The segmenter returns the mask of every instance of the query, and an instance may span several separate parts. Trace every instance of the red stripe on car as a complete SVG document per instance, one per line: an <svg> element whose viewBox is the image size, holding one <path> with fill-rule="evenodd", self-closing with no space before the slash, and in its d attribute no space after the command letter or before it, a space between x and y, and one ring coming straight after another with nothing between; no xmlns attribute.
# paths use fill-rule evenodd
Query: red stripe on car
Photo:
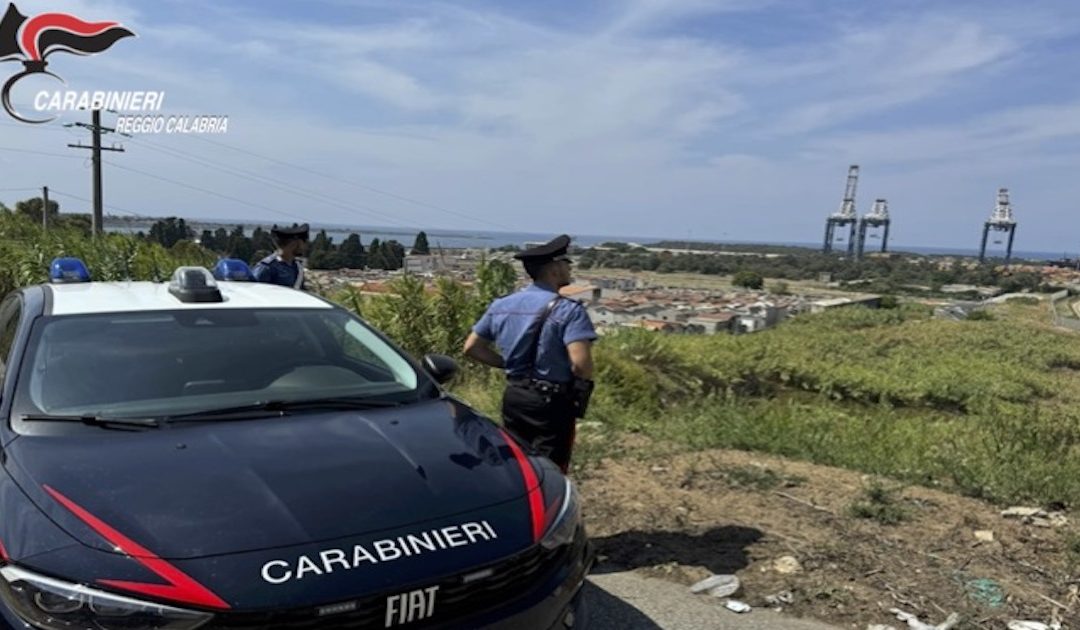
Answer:
<svg viewBox="0 0 1080 630"><path fill-rule="evenodd" d="M218 609L229 609L229 605L210 590L173 565L119 532L48 485L43 488L58 502L70 511L118 549L164 579L169 584L156 584L117 580L99 579L100 584L161 598Z"/></svg>
<svg viewBox="0 0 1080 630"><path fill-rule="evenodd" d="M545 510L537 476L531 463L512 436L504 430L502 432L521 470L528 495L529 504L532 521L534 542L538 541L543 537L545 525Z"/></svg>

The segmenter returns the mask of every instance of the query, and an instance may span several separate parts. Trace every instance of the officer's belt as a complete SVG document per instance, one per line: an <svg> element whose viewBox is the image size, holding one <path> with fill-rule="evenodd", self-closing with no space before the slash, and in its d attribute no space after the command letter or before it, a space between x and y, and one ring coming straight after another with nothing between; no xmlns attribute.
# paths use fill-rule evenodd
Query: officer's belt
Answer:
<svg viewBox="0 0 1080 630"><path fill-rule="evenodd" d="M570 384L555 382L539 379L535 379L524 377L508 377L507 381L511 386L530 388L545 393L562 394L570 391Z"/></svg>

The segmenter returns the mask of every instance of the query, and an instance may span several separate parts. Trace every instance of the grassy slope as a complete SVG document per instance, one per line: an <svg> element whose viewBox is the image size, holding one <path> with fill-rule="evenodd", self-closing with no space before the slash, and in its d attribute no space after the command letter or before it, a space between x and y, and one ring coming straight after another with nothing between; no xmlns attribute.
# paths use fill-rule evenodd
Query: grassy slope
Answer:
<svg viewBox="0 0 1080 630"><path fill-rule="evenodd" d="M1045 327L1045 307L1014 305L999 308L995 321L935 321L917 309L885 311L842 310L794 321L768 332L738 337L677 337L639 333L608 336L597 345L598 391L589 420L601 423L583 432L581 463L602 451L603 441L594 432L634 431L688 448L727 447L763 451L890 476L915 483L941 486L997 501L1080 504L1080 355L1080 337ZM491 413L498 407L497 376L467 378L458 390L464 397Z"/></svg>

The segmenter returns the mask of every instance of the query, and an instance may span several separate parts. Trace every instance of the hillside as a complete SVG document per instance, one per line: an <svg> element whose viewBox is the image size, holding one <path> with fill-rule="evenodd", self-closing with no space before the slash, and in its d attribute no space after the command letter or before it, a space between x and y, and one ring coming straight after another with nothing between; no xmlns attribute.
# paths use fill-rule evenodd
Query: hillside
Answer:
<svg viewBox="0 0 1080 630"><path fill-rule="evenodd" d="M877 622L903 627L887 610L894 606L939 624L952 611L962 615L961 628L1000 628L1011 619L1074 621L1079 618L1080 534L1074 518L1062 527L1041 527L1002 518L1001 510L1014 504L1067 512L1080 504L1080 382L1080 336L1049 327L1046 306L1016 303L994 308L990 320L937 321L923 308L837 311L789 322L771 331L746 336L687 337L629 333L607 337L597 344L598 391L593 410L581 427L574 473L586 496L586 515L604 560L599 570L629 568L687 584L713 573L735 572L744 582L743 599L760 606L767 595L793 591L786 611L860 629ZM495 413L498 383L474 375L461 387L461 395ZM778 574L771 563L783 555L794 556L803 566L797 574ZM977 540L975 531L993 532L993 541Z"/></svg>

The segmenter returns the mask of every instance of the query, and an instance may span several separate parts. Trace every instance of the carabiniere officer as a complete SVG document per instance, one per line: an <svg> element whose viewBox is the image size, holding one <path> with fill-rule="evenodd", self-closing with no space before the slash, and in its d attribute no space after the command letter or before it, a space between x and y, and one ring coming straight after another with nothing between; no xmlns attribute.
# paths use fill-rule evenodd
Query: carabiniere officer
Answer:
<svg viewBox="0 0 1080 630"><path fill-rule="evenodd" d="M495 300L475 325L465 344L464 353L476 361L505 371L507 379L502 405L502 415L505 427L540 454L548 457L565 472L569 469L577 418L584 417L593 387L593 367L591 344L598 337L582 303L559 296L558 289L570 284L571 260L567 254L570 238L562 235L545 244L515 254L533 281L527 288Z"/></svg>
<svg viewBox="0 0 1080 630"><path fill-rule="evenodd" d="M253 270L255 281L280 285L302 290L304 281L304 271L299 257L303 256L309 239L309 227L307 223L300 225L294 224L290 227L280 227L273 225L271 233L278 251L258 261Z"/></svg>

